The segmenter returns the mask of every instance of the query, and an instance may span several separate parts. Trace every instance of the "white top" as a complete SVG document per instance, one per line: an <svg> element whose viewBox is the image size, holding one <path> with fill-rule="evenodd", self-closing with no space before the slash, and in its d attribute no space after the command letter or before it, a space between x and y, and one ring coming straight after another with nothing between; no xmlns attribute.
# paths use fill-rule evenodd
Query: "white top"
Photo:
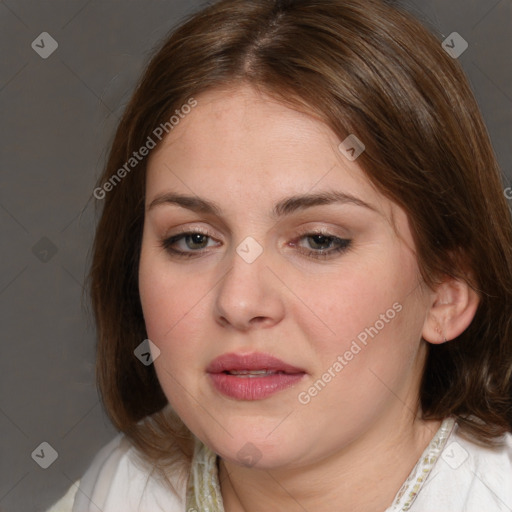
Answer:
<svg viewBox="0 0 512 512"><path fill-rule="evenodd" d="M504 435L499 448L483 447L461 437L458 426L452 418L446 418L389 507L384 512L512 512L512 432ZM177 496L151 476L151 468L143 465L134 448L121 433L98 453L84 476L71 487L66 495L46 512L148 512L187 512L187 507L198 507L200 512L224 512L217 473L216 455L201 443L197 442L192 467L192 480L196 495L193 501L187 501L186 483L179 485L177 480L172 482L178 489Z"/></svg>

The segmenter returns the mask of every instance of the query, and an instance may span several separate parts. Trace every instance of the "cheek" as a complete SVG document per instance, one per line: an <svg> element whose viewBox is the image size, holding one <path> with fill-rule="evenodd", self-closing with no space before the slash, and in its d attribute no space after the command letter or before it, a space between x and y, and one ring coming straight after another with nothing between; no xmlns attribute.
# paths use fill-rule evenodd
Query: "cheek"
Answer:
<svg viewBox="0 0 512 512"><path fill-rule="evenodd" d="M181 390L191 388L188 379L192 369L198 364L197 357L197 349L192 342L195 338L191 328L199 322L190 321L196 311L193 306L198 300L178 275L170 276L167 267L158 262L158 258L153 258L142 252L139 273L139 288L140 296L148 338L161 350L154 362L155 371L163 391L172 406L182 414L180 403L183 397Z"/></svg>
<svg viewBox="0 0 512 512"><path fill-rule="evenodd" d="M162 353L169 351L169 340L180 340L185 336L184 327L190 324L185 319L194 312L194 306L198 301L198 289L185 281L176 273L170 273L170 267L163 259L161 255L157 256L143 246L139 269L139 292L147 332L149 339L158 346ZM187 347L186 343L175 342L176 347Z"/></svg>
<svg viewBox="0 0 512 512"><path fill-rule="evenodd" d="M213 286L205 275L177 271L177 265L167 260L160 250L143 245L139 269L139 292L148 338L160 349L160 355L155 361L155 369L162 388L171 402L180 398L175 396L184 387L189 390L195 387L195 383L191 381L193 375L202 374L207 352L204 342L210 342L205 335L208 318L208 302Z"/></svg>
<svg viewBox="0 0 512 512"><path fill-rule="evenodd" d="M311 299L311 309L317 318L316 322L311 322L311 315L297 315L303 331L309 334L315 355L321 363L318 371L325 372L342 357L343 372L347 378L363 380L372 378L369 368L390 378L401 368L411 364L418 346L425 313L418 288L418 272L414 256L402 249L380 254L380 258L364 264L351 266L351 272L315 286ZM323 329L312 331L312 325L319 325L318 319L322 319Z"/></svg>
<svg viewBox="0 0 512 512"><path fill-rule="evenodd" d="M158 265L151 265L150 261L141 259L141 264L139 274L139 288L141 303L148 335L152 341L160 345L167 333L177 321L179 313L176 308L180 305L175 294L169 293L170 287L168 282L165 277L158 271Z"/></svg>
<svg viewBox="0 0 512 512"><path fill-rule="evenodd" d="M312 326L321 323L324 327L322 334L325 343L349 341L379 320L380 327L380 315L391 309L388 316L394 316L393 304L401 301L406 293L389 267L382 260L373 265L351 266L350 272L343 272L320 281L309 283L309 293L306 292L308 283L304 283L304 290L301 295L306 294L306 303L310 310L308 315L296 315L306 330ZM311 322L312 316L316 316L316 322ZM408 280L404 275L404 281Z"/></svg>

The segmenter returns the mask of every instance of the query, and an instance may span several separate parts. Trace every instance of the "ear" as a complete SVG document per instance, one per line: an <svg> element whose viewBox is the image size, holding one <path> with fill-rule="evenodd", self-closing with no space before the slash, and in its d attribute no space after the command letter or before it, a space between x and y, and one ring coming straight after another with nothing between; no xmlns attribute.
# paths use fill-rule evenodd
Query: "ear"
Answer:
<svg viewBox="0 0 512 512"><path fill-rule="evenodd" d="M422 337L430 343L439 344L452 339L458 336L467 329L474 317L479 303L479 296L465 281L452 278L449 277L439 285L432 296L432 303L427 313L422 333Z"/></svg>

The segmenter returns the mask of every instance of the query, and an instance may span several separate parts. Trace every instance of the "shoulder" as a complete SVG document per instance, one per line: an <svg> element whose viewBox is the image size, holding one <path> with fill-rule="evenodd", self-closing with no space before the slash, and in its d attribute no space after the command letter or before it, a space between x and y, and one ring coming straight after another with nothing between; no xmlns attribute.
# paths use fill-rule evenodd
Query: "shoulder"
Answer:
<svg viewBox="0 0 512 512"><path fill-rule="evenodd" d="M79 486L80 481L77 481L71 486L67 492L61 499L48 509L46 512L72 512L73 505L77 490Z"/></svg>
<svg viewBox="0 0 512 512"><path fill-rule="evenodd" d="M82 478L70 488L69 492L47 512L117 512L121 509L125 512L144 512L149 510L153 512L181 512L185 510L185 487L176 474L169 477L170 482L178 492L173 491L156 477L152 467L140 458L136 450L123 434L119 434L98 452ZM69 503L73 504L71 509Z"/></svg>
<svg viewBox="0 0 512 512"><path fill-rule="evenodd" d="M512 433L507 433L501 438L498 447L482 446L461 436L459 428L456 424L431 472L425 482L414 503L411 511L433 512L442 508L446 510L463 510L467 512L480 512L484 510L492 510L498 512L512 511Z"/></svg>

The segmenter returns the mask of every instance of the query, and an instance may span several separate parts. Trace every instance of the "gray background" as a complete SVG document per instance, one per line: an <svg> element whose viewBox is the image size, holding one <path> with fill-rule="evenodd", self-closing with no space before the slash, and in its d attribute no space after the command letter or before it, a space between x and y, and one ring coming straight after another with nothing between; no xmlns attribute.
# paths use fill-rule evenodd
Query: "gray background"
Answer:
<svg viewBox="0 0 512 512"><path fill-rule="evenodd" d="M82 286L89 262L96 213L91 195L116 124L136 80L153 48L183 16L200 6L203 2L180 0L78 1L0 0L0 130L0 225L2 246L0 264L0 302L2 337L2 356L0 360L0 510L6 512L42 511L63 494L87 467L97 450L116 434L101 410L94 382L94 327ZM512 131L512 0L418 0L410 7L439 33L440 42L455 30L469 43L469 47L459 58L468 75L485 118L504 176L504 189L512 183L511 135ZM47 469L42 469L30 456L42 442L48 442L58 453L58 459ZM30 46L42 32L47 32L59 43L56 51L44 60Z"/></svg>

